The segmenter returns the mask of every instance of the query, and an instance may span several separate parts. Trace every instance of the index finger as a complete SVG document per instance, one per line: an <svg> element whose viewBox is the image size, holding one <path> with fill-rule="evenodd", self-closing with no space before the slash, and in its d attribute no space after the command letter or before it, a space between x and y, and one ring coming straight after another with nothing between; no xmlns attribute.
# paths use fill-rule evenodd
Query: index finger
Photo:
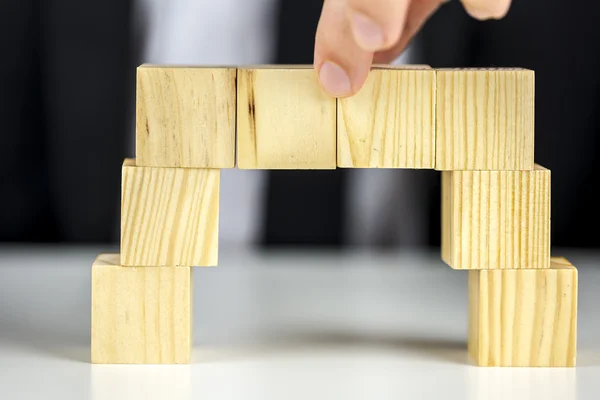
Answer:
<svg viewBox="0 0 600 400"><path fill-rule="evenodd" d="M355 94L363 84L367 77L372 63L373 53L362 50L353 39L348 19L347 0L325 0L316 33L314 61L321 85L329 94L335 97L346 97Z"/></svg>
<svg viewBox="0 0 600 400"><path fill-rule="evenodd" d="M410 3L411 0L348 0L348 16L354 38L359 46L366 51L375 52L389 49L397 43L403 31Z"/></svg>
<svg viewBox="0 0 600 400"><path fill-rule="evenodd" d="M336 97L345 97L353 95L359 91L366 80L372 64L374 52L383 49L393 46L400 36L405 22L409 0L325 0L320 20L317 29L315 44L315 68L322 86L328 93Z"/></svg>
<svg viewBox="0 0 600 400"><path fill-rule="evenodd" d="M511 4L511 0L460 0L468 14L474 18L482 20L489 19L502 19L507 13Z"/></svg>

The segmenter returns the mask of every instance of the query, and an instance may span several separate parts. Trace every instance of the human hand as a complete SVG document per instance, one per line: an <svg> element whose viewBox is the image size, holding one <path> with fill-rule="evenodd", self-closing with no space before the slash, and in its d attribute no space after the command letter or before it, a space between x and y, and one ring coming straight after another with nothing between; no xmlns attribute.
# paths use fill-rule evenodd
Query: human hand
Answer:
<svg viewBox="0 0 600 400"><path fill-rule="evenodd" d="M325 0L316 34L314 64L321 84L326 92L335 97L346 97L357 93L364 83L373 63L390 63L404 51L410 41L431 15L448 0ZM509 10L511 0L461 0L466 12L474 18L481 20L503 18Z"/></svg>

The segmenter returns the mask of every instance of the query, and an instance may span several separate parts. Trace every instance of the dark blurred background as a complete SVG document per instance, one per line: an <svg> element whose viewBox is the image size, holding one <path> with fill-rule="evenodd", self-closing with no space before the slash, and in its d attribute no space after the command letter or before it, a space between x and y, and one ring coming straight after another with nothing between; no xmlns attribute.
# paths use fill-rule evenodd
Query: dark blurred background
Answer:
<svg viewBox="0 0 600 400"><path fill-rule="evenodd" d="M135 67L143 62L235 65L257 63L312 64L314 35L323 1L255 0L104 1L86 2L71 0L1 0L0 5L0 237L0 242L118 243L121 166L123 158L133 156ZM482 22L469 18L458 1L448 3L430 20L398 63L428 64L434 67L524 67L536 70L536 162L552 170L552 246L588 248L600 248L600 210L596 185L600 171L600 112L600 3L594 2L572 4L557 0L515 1L504 20ZM223 172L221 199L221 238L222 242L267 246L323 246L339 248L360 245L394 248L413 246L439 247L440 240L440 200L439 173L433 171L347 170L325 171L248 171L228 170Z"/></svg>

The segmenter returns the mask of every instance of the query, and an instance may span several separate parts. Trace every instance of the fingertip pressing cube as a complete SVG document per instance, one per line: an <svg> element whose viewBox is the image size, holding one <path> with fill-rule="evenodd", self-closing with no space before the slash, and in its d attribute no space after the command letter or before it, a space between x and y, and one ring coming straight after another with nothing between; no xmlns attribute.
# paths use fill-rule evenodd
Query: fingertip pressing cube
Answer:
<svg viewBox="0 0 600 400"><path fill-rule="evenodd" d="M139 166L199 168L234 168L235 162L236 68L142 65L137 69L136 130L136 161Z"/></svg>
<svg viewBox="0 0 600 400"><path fill-rule="evenodd" d="M91 362L96 364L189 364L192 342L192 283L190 267L121 267L119 254L100 254L92 266L91 350Z"/></svg>
<svg viewBox="0 0 600 400"><path fill-rule="evenodd" d="M553 256L550 268L544 269L478 270L469 272L469 309L468 352L473 362L479 366L502 367L572 367L576 365L577 335L578 271L567 259Z"/></svg>
<svg viewBox="0 0 600 400"><path fill-rule="evenodd" d="M314 69L310 66L286 66L272 67L267 66L258 68L242 68L238 70L237 138L238 169L336 169L336 99L326 94L320 86Z"/></svg>
<svg viewBox="0 0 600 400"><path fill-rule="evenodd" d="M172 266L216 266L218 262L219 202L220 180L220 169L157 168L137 166L135 160L126 158L122 170L121 237L121 263L125 266L147 266L151 267Z"/></svg>
<svg viewBox="0 0 600 400"><path fill-rule="evenodd" d="M498 68L486 69L469 68L465 69L436 69L436 158L435 169L440 170L531 170L534 166L534 96L535 92L534 71L520 68Z"/></svg>
<svg viewBox="0 0 600 400"><path fill-rule="evenodd" d="M351 97L339 99L338 106L338 167L347 168L406 168L415 169L419 168L434 169L435 162L435 71L427 66L410 66L376 66L372 68L365 83L358 93Z"/></svg>

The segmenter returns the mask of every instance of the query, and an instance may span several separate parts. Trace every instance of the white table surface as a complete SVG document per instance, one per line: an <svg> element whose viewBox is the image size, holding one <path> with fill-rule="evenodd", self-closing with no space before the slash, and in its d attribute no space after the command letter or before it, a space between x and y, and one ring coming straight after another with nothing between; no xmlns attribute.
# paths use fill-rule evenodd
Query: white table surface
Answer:
<svg viewBox="0 0 600 400"><path fill-rule="evenodd" d="M467 311L466 272L452 270L439 260L439 254L413 252L389 254L305 252L264 255L220 247L220 267L194 270L194 349L192 365L170 366L90 365L90 266L97 253L114 249L58 247L37 248L0 246L0 399L110 399L210 399L303 399L513 399L600 399L600 253L561 252L579 268L580 276L577 368L481 368L470 365L466 355Z"/></svg>

